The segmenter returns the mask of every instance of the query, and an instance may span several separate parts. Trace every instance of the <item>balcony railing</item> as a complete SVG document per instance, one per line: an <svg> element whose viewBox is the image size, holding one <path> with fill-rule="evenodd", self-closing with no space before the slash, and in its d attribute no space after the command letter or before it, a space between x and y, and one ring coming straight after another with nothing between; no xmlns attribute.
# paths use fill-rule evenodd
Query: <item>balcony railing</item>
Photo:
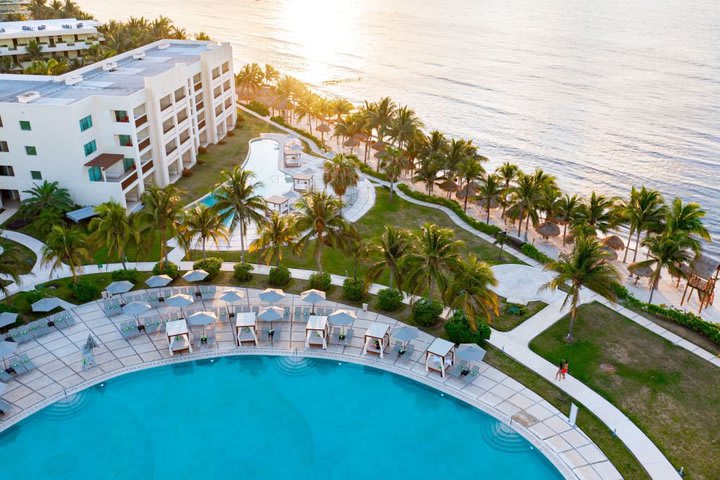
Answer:
<svg viewBox="0 0 720 480"><path fill-rule="evenodd" d="M144 114L139 117L135 119L135 123L136 127L142 126L143 125L147 123L147 116L148 115Z"/></svg>
<svg viewBox="0 0 720 480"><path fill-rule="evenodd" d="M151 160L146 163L142 165L142 171L143 173L147 173L153 166L154 164L152 160Z"/></svg>
<svg viewBox="0 0 720 480"><path fill-rule="evenodd" d="M150 141L149 137L147 137L139 141L138 147L141 152L144 150L150 145Z"/></svg>
<svg viewBox="0 0 720 480"><path fill-rule="evenodd" d="M131 174L124 180L122 181L121 186L123 190L125 190L130 187L131 184L137 180L137 173L134 169Z"/></svg>

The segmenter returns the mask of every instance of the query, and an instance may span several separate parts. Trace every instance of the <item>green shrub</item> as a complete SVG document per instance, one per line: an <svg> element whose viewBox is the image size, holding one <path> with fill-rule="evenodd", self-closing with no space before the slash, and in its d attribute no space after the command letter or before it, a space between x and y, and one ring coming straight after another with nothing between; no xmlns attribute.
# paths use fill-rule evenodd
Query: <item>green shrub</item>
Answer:
<svg viewBox="0 0 720 480"><path fill-rule="evenodd" d="M412 308L413 318L417 325L429 327L437 324L440 319L439 317L443 310L443 305L436 301L425 298L421 298L414 303Z"/></svg>
<svg viewBox="0 0 720 480"><path fill-rule="evenodd" d="M288 285L291 279L291 274L288 268L283 266L277 266L271 268L269 272L268 282L271 286L276 287L284 287Z"/></svg>
<svg viewBox="0 0 720 480"><path fill-rule="evenodd" d="M395 289L389 288L384 288L378 292L378 297L377 304L378 308L384 311L392 312L398 310L402 304L403 296L401 292Z"/></svg>
<svg viewBox="0 0 720 480"><path fill-rule="evenodd" d="M239 282L246 282L252 279L252 274L249 272L253 272L254 266L246 262L239 262L234 265L234 272L233 277Z"/></svg>
<svg viewBox="0 0 720 480"><path fill-rule="evenodd" d="M331 276L327 273L321 273L317 272L312 274L309 279L310 288L319 290L327 292L331 286Z"/></svg>
<svg viewBox="0 0 720 480"><path fill-rule="evenodd" d="M15 307L6 303L0 303L0 313L9 312L13 313L17 313L18 311L19 310Z"/></svg>
<svg viewBox="0 0 720 480"><path fill-rule="evenodd" d="M364 284L362 280L356 280L352 278L345 278L343 285L343 298L347 300L354 301L360 301L365 297L365 293Z"/></svg>
<svg viewBox="0 0 720 480"><path fill-rule="evenodd" d="M116 270L111 273L111 277L113 281L128 281L133 283L137 283L139 272L135 269L124 269L120 270Z"/></svg>
<svg viewBox="0 0 720 480"><path fill-rule="evenodd" d="M97 283L88 279L80 279L77 284L73 285L72 289L74 298L83 303L99 298L101 293L101 289Z"/></svg>
<svg viewBox="0 0 720 480"><path fill-rule="evenodd" d="M193 269L202 269L208 273L208 277L206 277L206 280L212 280L217 277L220 271L223 261L221 258L215 257L209 257L204 259L198 260L193 263Z"/></svg>
<svg viewBox="0 0 720 480"><path fill-rule="evenodd" d="M180 273L179 268L176 264L168 261L158 262L153 268L152 273L155 275L160 275L165 274L174 279L178 278Z"/></svg>
<svg viewBox="0 0 720 480"><path fill-rule="evenodd" d="M365 174L379 179L385 181L389 181L388 177L384 173L375 171L368 165L362 162L358 157L353 155L351 158L353 159L355 164L360 171Z"/></svg>
<svg viewBox="0 0 720 480"><path fill-rule="evenodd" d="M477 330L473 331L467 318L464 312L457 310L453 315L444 325L445 332L450 340L455 343L473 343L480 344L484 341L490 338L491 330L489 326L484 322L478 322Z"/></svg>
<svg viewBox="0 0 720 480"><path fill-rule="evenodd" d="M450 209L466 223L476 230L494 237L496 235L502 232L502 229L494 225L491 225L473 218L468 215L464 212L462 207L456 200L425 194L414 190L404 184L398 184L397 188L409 197L425 202L444 206Z"/></svg>
<svg viewBox="0 0 720 480"><path fill-rule="evenodd" d="M533 245L529 243L525 243L521 248L521 252L527 256L541 263L545 264L550 263L553 259L541 252Z"/></svg>
<svg viewBox="0 0 720 480"><path fill-rule="evenodd" d="M246 104L245 103L245 107L264 117L270 116L269 108L263 103L256 100L253 100Z"/></svg>
<svg viewBox="0 0 720 480"><path fill-rule="evenodd" d="M32 304L50 295L49 294L46 288L40 289L37 288L21 293L22 296L28 304Z"/></svg>

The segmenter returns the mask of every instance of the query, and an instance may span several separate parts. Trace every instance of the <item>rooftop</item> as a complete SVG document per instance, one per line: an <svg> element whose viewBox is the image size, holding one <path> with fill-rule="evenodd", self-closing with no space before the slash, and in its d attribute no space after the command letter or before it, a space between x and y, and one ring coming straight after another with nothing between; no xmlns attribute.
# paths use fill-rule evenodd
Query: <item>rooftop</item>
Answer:
<svg viewBox="0 0 720 480"><path fill-rule="evenodd" d="M82 33L96 33L97 27L103 23L93 20L78 20L74 18L66 19L28 20L23 21L3 22L0 26L0 39L7 38L14 38L26 36L36 37L39 36L64 35Z"/></svg>
<svg viewBox="0 0 720 480"><path fill-rule="evenodd" d="M0 103L19 103L18 96L32 92L37 92L39 96L25 103L59 105L67 105L94 95L119 96L129 95L143 89L145 79L157 76L171 69L178 63L192 64L200 60L201 54L216 47L213 42L169 40L162 40L59 76L0 74ZM106 64L113 66L105 69Z"/></svg>

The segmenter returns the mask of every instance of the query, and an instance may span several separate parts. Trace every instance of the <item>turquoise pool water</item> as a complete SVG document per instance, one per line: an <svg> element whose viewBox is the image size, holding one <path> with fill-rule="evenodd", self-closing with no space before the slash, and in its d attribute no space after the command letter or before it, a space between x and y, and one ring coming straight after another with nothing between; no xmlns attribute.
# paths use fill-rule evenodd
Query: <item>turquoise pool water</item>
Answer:
<svg viewBox="0 0 720 480"><path fill-rule="evenodd" d="M405 378L366 367L328 361L290 357L230 357L208 361L197 361L127 374L77 394L69 401L57 402L0 434L0 451L4 460L0 475L3 480L80 479L84 478L113 479L355 479L365 478L408 479L523 479L546 480L562 478L550 462L514 431L500 428L499 422L476 409Z"/></svg>

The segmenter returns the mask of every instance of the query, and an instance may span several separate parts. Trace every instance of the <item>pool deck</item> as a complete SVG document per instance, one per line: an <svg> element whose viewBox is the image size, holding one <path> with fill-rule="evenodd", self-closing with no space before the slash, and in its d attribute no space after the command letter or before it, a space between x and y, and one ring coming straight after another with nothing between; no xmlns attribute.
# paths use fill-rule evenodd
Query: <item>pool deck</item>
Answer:
<svg viewBox="0 0 720 480"><path fill-rule="evenodd" d="M269 341L263 323L258 347L236 347L231 323L216 322L217 345L188 355L170 356L165 333L144 334L126 341L118 325L134 317L127 315L119 315L109 318L103 311L98 300L71 309L77 324L20 345L17 352L27 354L38 368L9 382L3 399L11 403L13 408L0 424L0 432L42 408L88 387L125 373L172 363L231 355L284 355L330 359L372 366L416 380L462 400L510 425L549 458L566 478L613 480L622 478L605 456L580 429L569 424L566 416L538 395L491 366L481 362L478 375L459 378L449 375L444 379L437 373L424 371L424 352L434 338L422 332L411 342L412 350L402 357L392 350L382 358L362 355L363 333L371 322L383 322L393 327L401 324L392 318L329 301L316 306L322 308L346 308L356 312L357 318L353 326L354 334L347 344L331 341L327 351L312 349L305 351L305 320L275 323L276 334L273 343ZM97 367L83 371L80 350L90 333L100 346L94 350ZM199 301L185 309L185 315L197 310L226 308L226 303L216 300ZM237 305L253 306L261 305L256 289L245 289L247 298ZM295 310L296 306L311 306L301 302L298 296L289 294L279 305ZM178 309L160 307L147 312L141 319ZM221 294L223 287L218 287L215 298Z"/></svg>

